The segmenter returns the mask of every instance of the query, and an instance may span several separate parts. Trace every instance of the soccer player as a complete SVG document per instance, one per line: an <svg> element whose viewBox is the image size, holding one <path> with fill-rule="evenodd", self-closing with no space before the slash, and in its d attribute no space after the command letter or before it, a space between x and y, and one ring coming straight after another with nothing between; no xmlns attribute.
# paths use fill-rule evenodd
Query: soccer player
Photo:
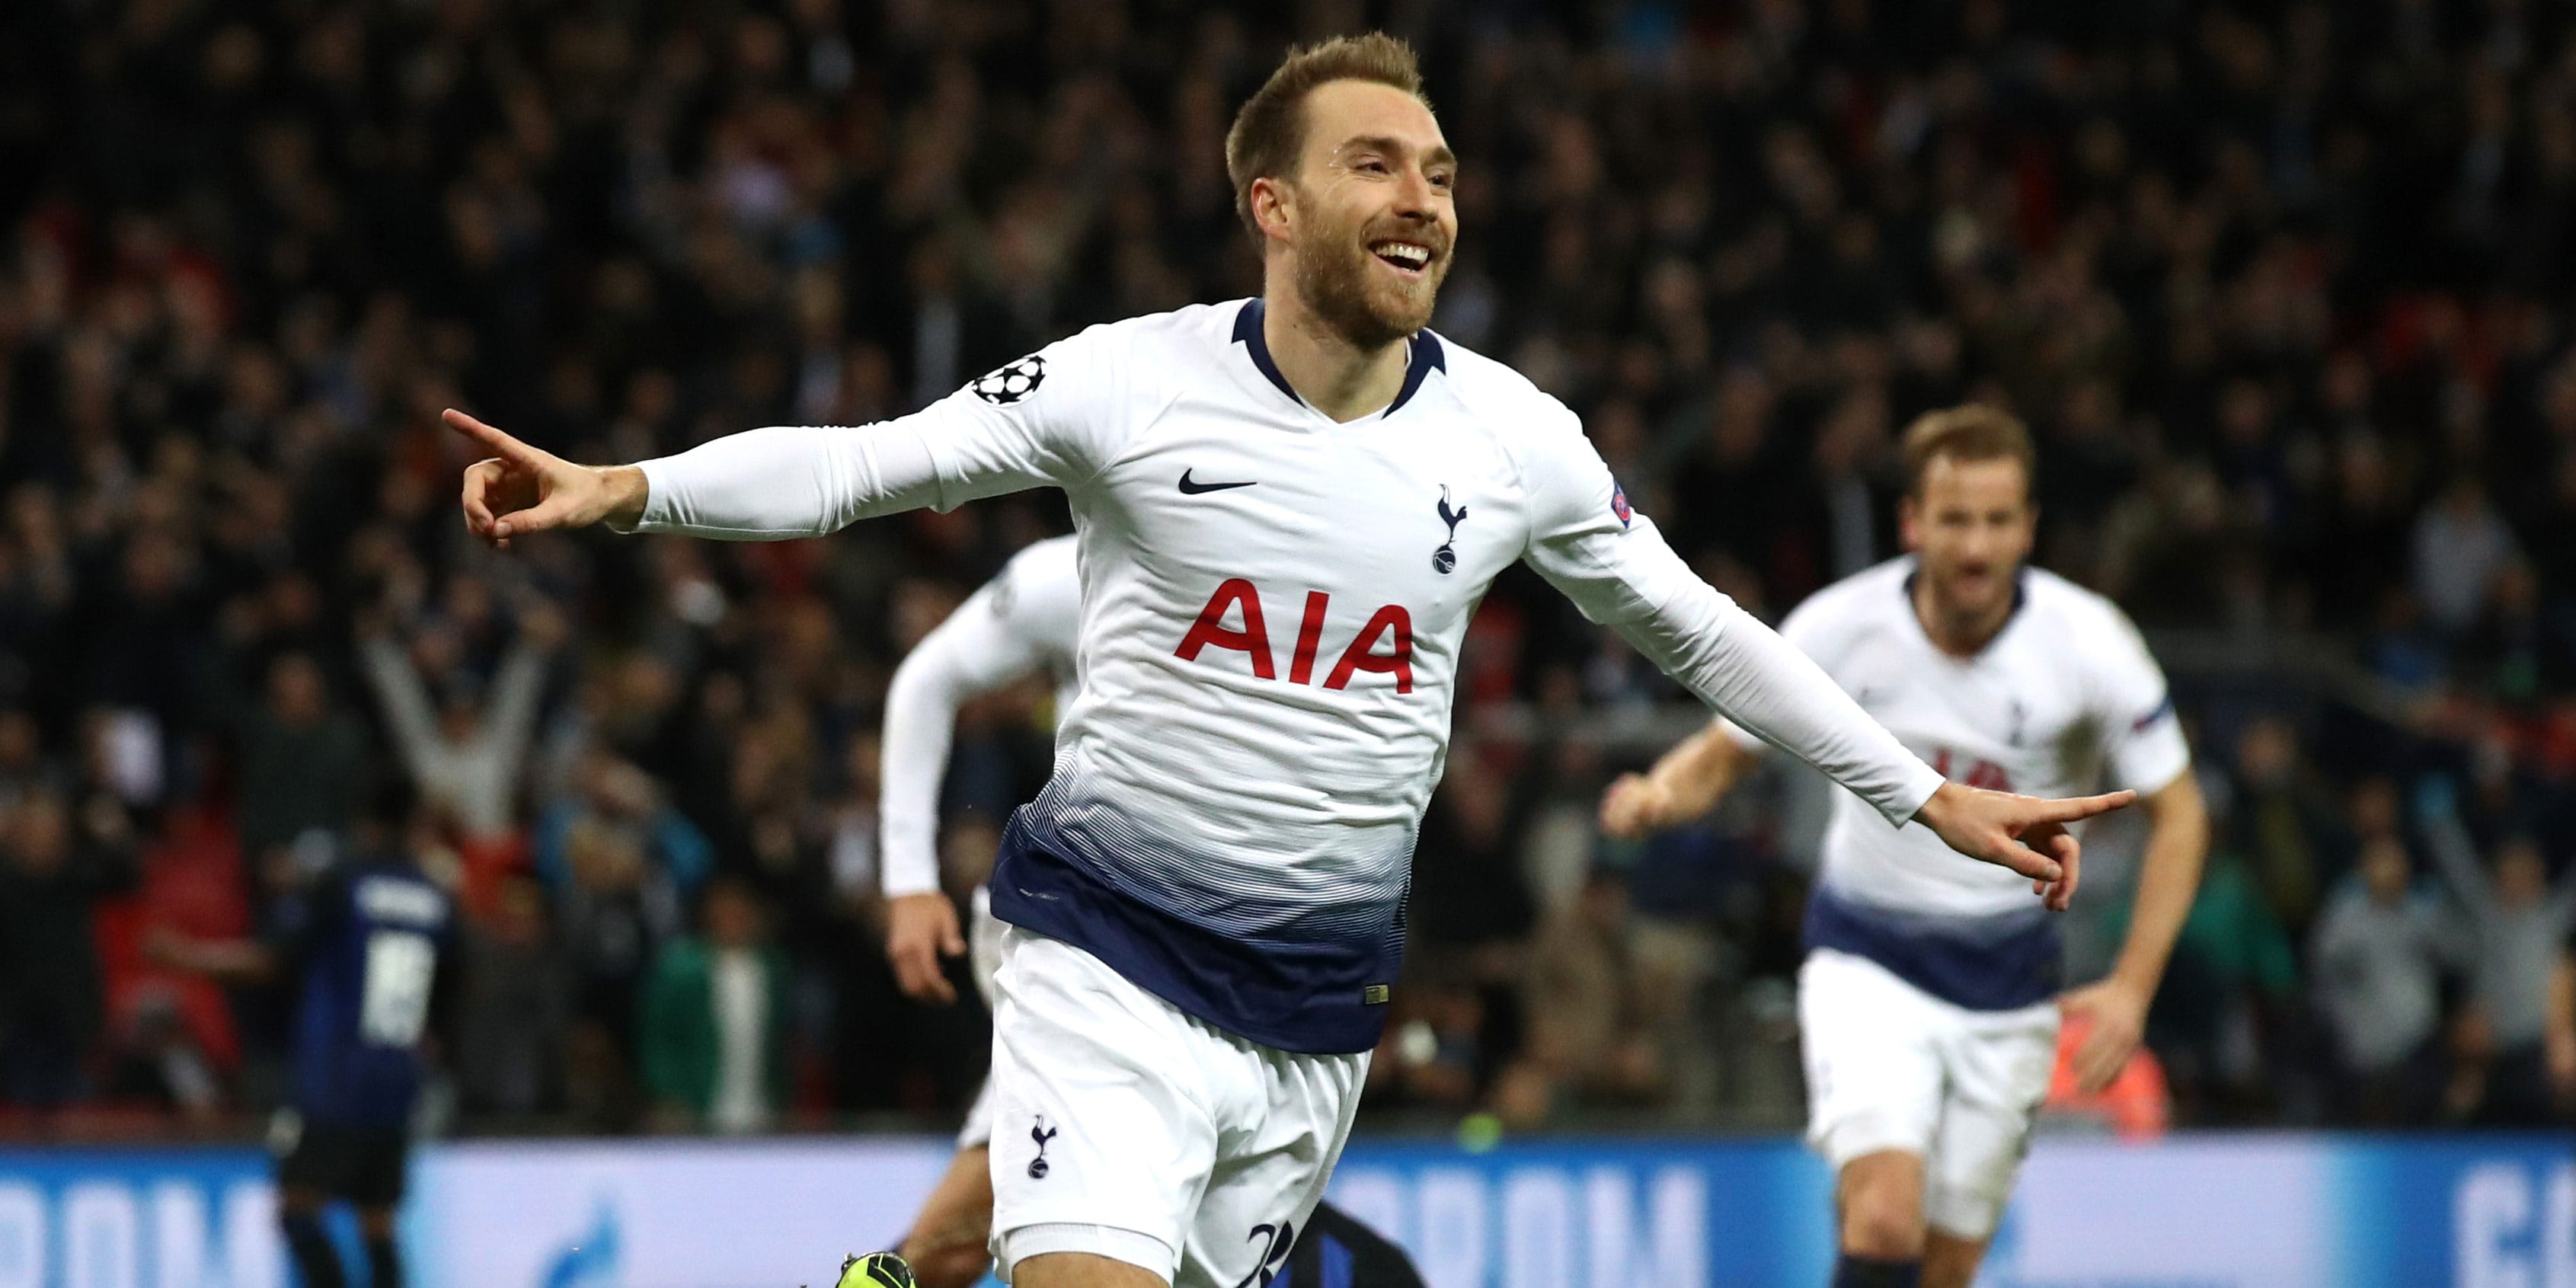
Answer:
<svg viewBox="0 0 2576 1288"><path fill-rule="evenodd" d="M2057 908L2071 895L2079 852L2064 824L2126 804L2126 794L2054 802L1942 782L1793 648L1691 574L1621 492L1570 412L1515 372L1425 330L1457 231L1451 155L1403 43L1377 34L1295 50L1241 109L1226 142L1239 212L1264 254L1263 296L1096 326L992 372L922 411L873 426L756 428L637 466L568 463L457 411L447 421L493 454L465 470L461 499L469 529L498 547L534 532L587 525L733 539L814 537L864 518L1049 485L1069 496L1082 579L1077 695L1061 722L1053 778L1009 820L990 887L1002 934L992 1082L995 1261L1017 1288L1234 1288L1271 1279L1313 1211L1343 1145L1397 974L1412 840L1447 747L1456 658L1472 611L1498 572L1522 560L1717 709L1823 769L1896 824L1915 818L1965 854L2014 869Z"/></svg>
<svg viewBox="0 0 2576 1288"><path fill-rule="evenodd" d="M1031 544L917 644L892 678L886 701L880 814L889 923L886 949L905 993L922 1002L945 1004L956 1000L941 960L971 951L975 982L990 1005L1001 936L984 886L974 890L965 934L939 881L936 850L937 803L958 709L965 702L1042 672L1057 685L1059 712L1073 702L1080 593L1074 538L1064 536ZM951 1167L925 1204L899 1250L924 1288L968 1288L989 1269L993 1198L989 1159L991 1130L989 1083L970 1108ZM1420 1288L1420 1277L1399 1249L1325 1203L1288 1257L1288 1280L1337 1288Z"/></svg>
<svg viewBox="0 0 2576 1288"><path fill-rule="evenodd" d="M2110 978L2059 998L2060 930L2001 870L1943 862L1943 838L1920 825L1891 830L1863 797L1837 792L1808 913L1799 1002L1811 1101L1810 1141L1836 1169L1841 1243L1836 1288L1968 1285L1996 1227L2050 1081L2062 1010L2090 1025L2073 1067L2083 1094L2108 1086L2139 1046L2149 1004L2195 892L2207 845L2207 821L2163 677L2134 628L2109 601L2025 563L2034 539L2033 449L2022 425L2004 412L1971 405L1922 417L1903 440L1910 480L1899 518L1910 554L1820 590L1789 616L1781 632L1945 778L1973 786L2046 795L2090 789L2104 778L2141 794L2151 825L2127 941ZM1722 721L1666 755L1648 774L1614 782L1601 807L1606 831L1629 837L1699 817L1737 780L1763 741Z"/></svg>
<svg viewBox="0 0 2576 1288"><path fill-rule="evenodd" d="M369 829L383 834L287 899L273 931L261 940L207 941L158 936L149 941L150 956L168 966L241 982L292 980L299 993L293 1021L291 1103L272 1124L271 1145L278 1154L279 1220L304 1288L342 1288L348 1278L322 1223L329 1204L341 1200L355 1207L372 1288L400 1288L403 1279L394 1221L405 1187L413 1114L423 1085L434 998L451 994L455 907L446 891L423 874L399 836L410 812L407 791L387 790L403 807L382 810Z"/></svg>

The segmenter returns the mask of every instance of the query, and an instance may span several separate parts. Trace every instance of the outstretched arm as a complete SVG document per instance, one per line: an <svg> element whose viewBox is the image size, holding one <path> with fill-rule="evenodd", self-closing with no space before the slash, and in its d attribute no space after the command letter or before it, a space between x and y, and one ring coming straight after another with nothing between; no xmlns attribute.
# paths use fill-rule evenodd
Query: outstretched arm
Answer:
<svg viewBox="0 0 2576 1288"><path fill-rule="evenodd" d="M2028 878L2053 912L2068 908L2077 885L2081 845L2065 825L2127 805L2136 795L2127 791L2055 801L1949 783L1905 748L1806 656L1769 628L1681 569L1688 581L1662 615L1621 633L1655 657L1676 618L1710 620L1707 630L1666 669L1751 733L1802 758L1881 810L1895 824L1921 822L1957 853L2009 868ZM1680 561L1665 549L1661 556L1678 570Z"/></svg>
<svg viewBox="0 0 2576 1288"><path fill-rule="evenodd" d="M871 427L779 426L745 431L642 465L593 467L566 462L458 411L449 410L445 422L495 454L466 470L463 501L469 528L499 549L526 532L604 524L620 531L670 532L723 540L772 540L825 535L859 519L942 504L946 496L936 456L919 421L929 413ZM1043 478L985 481L1034 487Z"/></svg>
<svg viewBox="0 0 2576 1288"><path fill-rule="evenodd" d="M1600 824L1605 834L1622 839L1637 839L1697 818L1712 809L1750 767L1756 753L1739 744L1726 725L1712 723L1662 756L1645 774L1623 774L1606 791L1600 807Z"/></svg>
<svg viewBox="0 0 2576 1288"><path fill-rule="evenodd" d="M595 467L569 463L458 410L444 412L444 422L491 454L464 471L462 503L469 530L498 548L527 533L604 523L621 531L668 532L731 540L763 540L822 535L860 519L926 507L945 509L975 498L1046 485L1072 486L1095 475L1115 439L1138 415L1127 403L1135 370L1111 333L1097 327L1022 360L1036 375L1006 396L981 381L913 414L864 427L782 426L750 430L638 465Z"/></svg>
<svg viewBox="0 0 2576 1288"><path fill-rule="evenodd" d="M2052 909L2062 910L2073 896L2081 847L2064 825L2128 804L2134 792L2052 802L1947 783L1878 724L1813 661L1689 571L1645 517L1632 512L1569 414L1525 475L1533 481L1533 533L1523 558L1574 600L1590 619L1610 626L1675 679L1748 731L1812 764L1877 809L1894 825L1921 821L1955 851L2029 876Z"/></svg>

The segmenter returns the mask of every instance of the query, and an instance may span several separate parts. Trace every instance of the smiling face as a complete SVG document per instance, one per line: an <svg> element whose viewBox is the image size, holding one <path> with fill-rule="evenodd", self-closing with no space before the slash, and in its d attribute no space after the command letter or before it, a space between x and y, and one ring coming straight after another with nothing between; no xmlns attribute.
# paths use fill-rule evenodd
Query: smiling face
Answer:
<svg viewBox="0 0 2576 1288"><path fill-rule="evenodd" d="M1347 342L1362 349L1378 349L1402 340L1428 324L1455 245L1456 215L1452 192L1457 166L1434 117L1420 98L1394 86L1354 79L1319 84L1302 102L1303 145L1292 175L1255 179L1250 202L1272 263L1301 301Z"/></svg>

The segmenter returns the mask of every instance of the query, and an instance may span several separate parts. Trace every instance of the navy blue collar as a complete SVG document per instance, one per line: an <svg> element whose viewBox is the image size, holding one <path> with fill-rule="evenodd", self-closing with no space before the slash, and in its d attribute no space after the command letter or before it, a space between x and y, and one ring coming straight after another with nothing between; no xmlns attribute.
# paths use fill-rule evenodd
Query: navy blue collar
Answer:
<svg viewBox="0 0 2576 1288"><path fill-rule="evenodd" d="M1263 324L1265 301L1257 296L1247 302L1239 312L1232 334L1233 341L1245 344L1250 360L1265 378L1293 401L1305 403L1279 370L1267 346ZM1445 371L1445 351L1438 337L1427 328L1416 333L1410 341L1408 367L1400 391L1380 416L1391 416L1415 395L1433 370Z"/></svg>

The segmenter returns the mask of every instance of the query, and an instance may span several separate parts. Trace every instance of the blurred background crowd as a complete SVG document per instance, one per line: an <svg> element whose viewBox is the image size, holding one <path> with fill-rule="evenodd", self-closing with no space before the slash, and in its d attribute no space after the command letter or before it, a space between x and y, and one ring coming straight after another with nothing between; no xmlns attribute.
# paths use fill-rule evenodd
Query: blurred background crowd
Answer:
<svg viewBox="0 0 2576 1288"><path fill-rule="evenodd" d="M2529 0L2083 5L1821 1L1212 5L1166 0L378 0L25 0L0 7L0 678L0 1132L230 1131L277 1097L288 997L161 970L162 938L261 935L286 896L353 855L403 851L455 886L470 921L441 1037L450 1110L468 1131L752 1130L939 1121L960 1112L985 1062L985 1016L905 1002L881 961L875 852L879 703L901 653L1021 544L1067 526L1051 493L868 524L826 541L744 547L584 534L493 555L467 539L454 506L464 447L435 417L455 404L577 460L635 460L764 423L862 423L903 413L1074 327L1257 289L1220 160L1229 115L1289 41L1381 24L1415 41L1462 172L1459 251L1435 326L1571 403L1634 496L1710 581L1767 617L1895 550L1892 438L1914 414L1974 397L2016 409L2041 440L2042 564L2115 596L2147 630L2173 678L2218 820L2211 868L2151 1025L2179 1123L2540 1122L2576 1103L2576 1041L2550 1007L2576 892L2576 21ZM1777 768L1701 825L1639 847L1595 835L1597 792L1701 719L1669 684L1526 573L1484 603L1462 672L1456 753L1422 832L1407 980L1364 1114L1540 1124L1794 1125L1799 1114L1789 982L1818 789ZM1049 763L1047 695L1036 685L969 708L945 791L949 872L963 891ZM709 953L762 954L764 1103L711 1103L732 1025L710 1015ZM2128 899L2113 828L2072 918L2076 973L2107 961Z"/></svg>

